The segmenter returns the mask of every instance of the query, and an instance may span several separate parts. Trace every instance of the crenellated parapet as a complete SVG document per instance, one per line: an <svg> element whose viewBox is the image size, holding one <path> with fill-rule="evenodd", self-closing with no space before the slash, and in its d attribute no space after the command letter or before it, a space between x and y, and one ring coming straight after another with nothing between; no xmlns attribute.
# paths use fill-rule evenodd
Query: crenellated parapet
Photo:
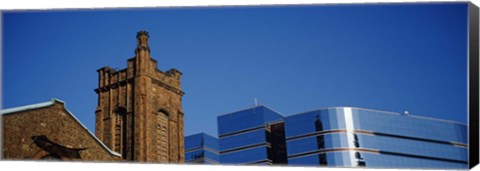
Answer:
<svg viewBox="0 0 480 171"><path fill-rule="evenodd" d="M96 92L107 91L112 88L123 85L127 84L128 82L132 82L135 77L134 68L130 67L117 71L107 66L97 69L99 76L99 87L94 90ZM150 74L146 74L152 79L152 82L172 92L182 96L185 94L181 89L180 85L182 73L178 69L173 68L164 72L158 69L156 65L157 62L153 59L151 59L152 64L152 69ZM134 58L130 58L133 60L128 61L133 63Z"/></svg>

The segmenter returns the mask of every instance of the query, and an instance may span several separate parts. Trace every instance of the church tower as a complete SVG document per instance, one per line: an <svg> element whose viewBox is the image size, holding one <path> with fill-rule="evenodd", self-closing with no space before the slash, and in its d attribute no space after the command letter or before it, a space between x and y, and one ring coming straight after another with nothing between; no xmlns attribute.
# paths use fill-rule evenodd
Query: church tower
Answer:
<svg viewBox="0 0 480 171"><path fill-rule="evenodd" d="M139 31L136 36L137 40L137 47L135 51L135 57L128 59L127 64L127 68L117 71L108 67L104 67L97 70L99 76L99 80L98 88L94 90L98 95L98 104L95 112L96 118L96 136L102 141L111 149L121 154L124 160L143 162L176 163L184 163L184 115L181 102L184 92L181 91L180 84L181 72L175 69L171 69L165 72L161 71L157 68L157 61L150 56L149 39L149 34L145 31Z"/></svg>

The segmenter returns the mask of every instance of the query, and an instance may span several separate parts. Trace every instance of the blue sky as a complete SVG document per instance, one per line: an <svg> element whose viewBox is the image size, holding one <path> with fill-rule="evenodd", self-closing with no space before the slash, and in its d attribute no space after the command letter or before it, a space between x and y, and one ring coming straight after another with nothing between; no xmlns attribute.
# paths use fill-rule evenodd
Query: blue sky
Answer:
<svg viewBox="0 0 480 171"><path fill-rule="evenodd" d="M12 11L3 13L3 68L3 108L7 108L47 101L54 97L66 101L67 107L94 133L94 113L97 101L96 89L98 76L96 70L104 66L122 69L126 67L126 60L134 56L137 30L147 30L150 34L150 46L153 58L158 60L159 69L165 71L173 67L183 72L182 83L185 118L185 136L200 132L217 135L216 116L254 106L254 97L261 103L287 115L294 114L323 107L350 106L397 112L409 111L411 114L465 122L467 118L467 3L432 3L420 4L321 5L227 7L151 8L90 10Z"/></svg>

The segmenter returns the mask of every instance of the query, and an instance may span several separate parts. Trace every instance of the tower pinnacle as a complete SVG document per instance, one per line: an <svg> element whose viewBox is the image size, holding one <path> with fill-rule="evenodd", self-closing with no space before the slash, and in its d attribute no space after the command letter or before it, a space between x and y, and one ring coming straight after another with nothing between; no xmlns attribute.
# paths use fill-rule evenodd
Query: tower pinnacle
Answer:
<svg viewBox="0 0 480 171"><path fill-rule="evenodd" d="M138 32L137 33L137 48L136 50L137 52L141 50L145 50L149 52L150 52L150 47L149 49L148 43L149 35L147 31L142 30Z"/></svg>

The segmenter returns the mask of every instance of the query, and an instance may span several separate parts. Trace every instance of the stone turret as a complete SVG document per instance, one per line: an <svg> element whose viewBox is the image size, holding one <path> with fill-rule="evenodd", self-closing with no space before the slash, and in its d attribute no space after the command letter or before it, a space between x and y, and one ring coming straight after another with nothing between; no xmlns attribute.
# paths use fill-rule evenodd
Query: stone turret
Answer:
<svg viewBox="0 0 480 171"><path fill-rule="evenodd" d="M148 32L142 30L142 31L137 32L137 44L136 53L137 53L142 50L145 50L149 52L150 54L150 49L148 43L149 36Z"/></svg>

